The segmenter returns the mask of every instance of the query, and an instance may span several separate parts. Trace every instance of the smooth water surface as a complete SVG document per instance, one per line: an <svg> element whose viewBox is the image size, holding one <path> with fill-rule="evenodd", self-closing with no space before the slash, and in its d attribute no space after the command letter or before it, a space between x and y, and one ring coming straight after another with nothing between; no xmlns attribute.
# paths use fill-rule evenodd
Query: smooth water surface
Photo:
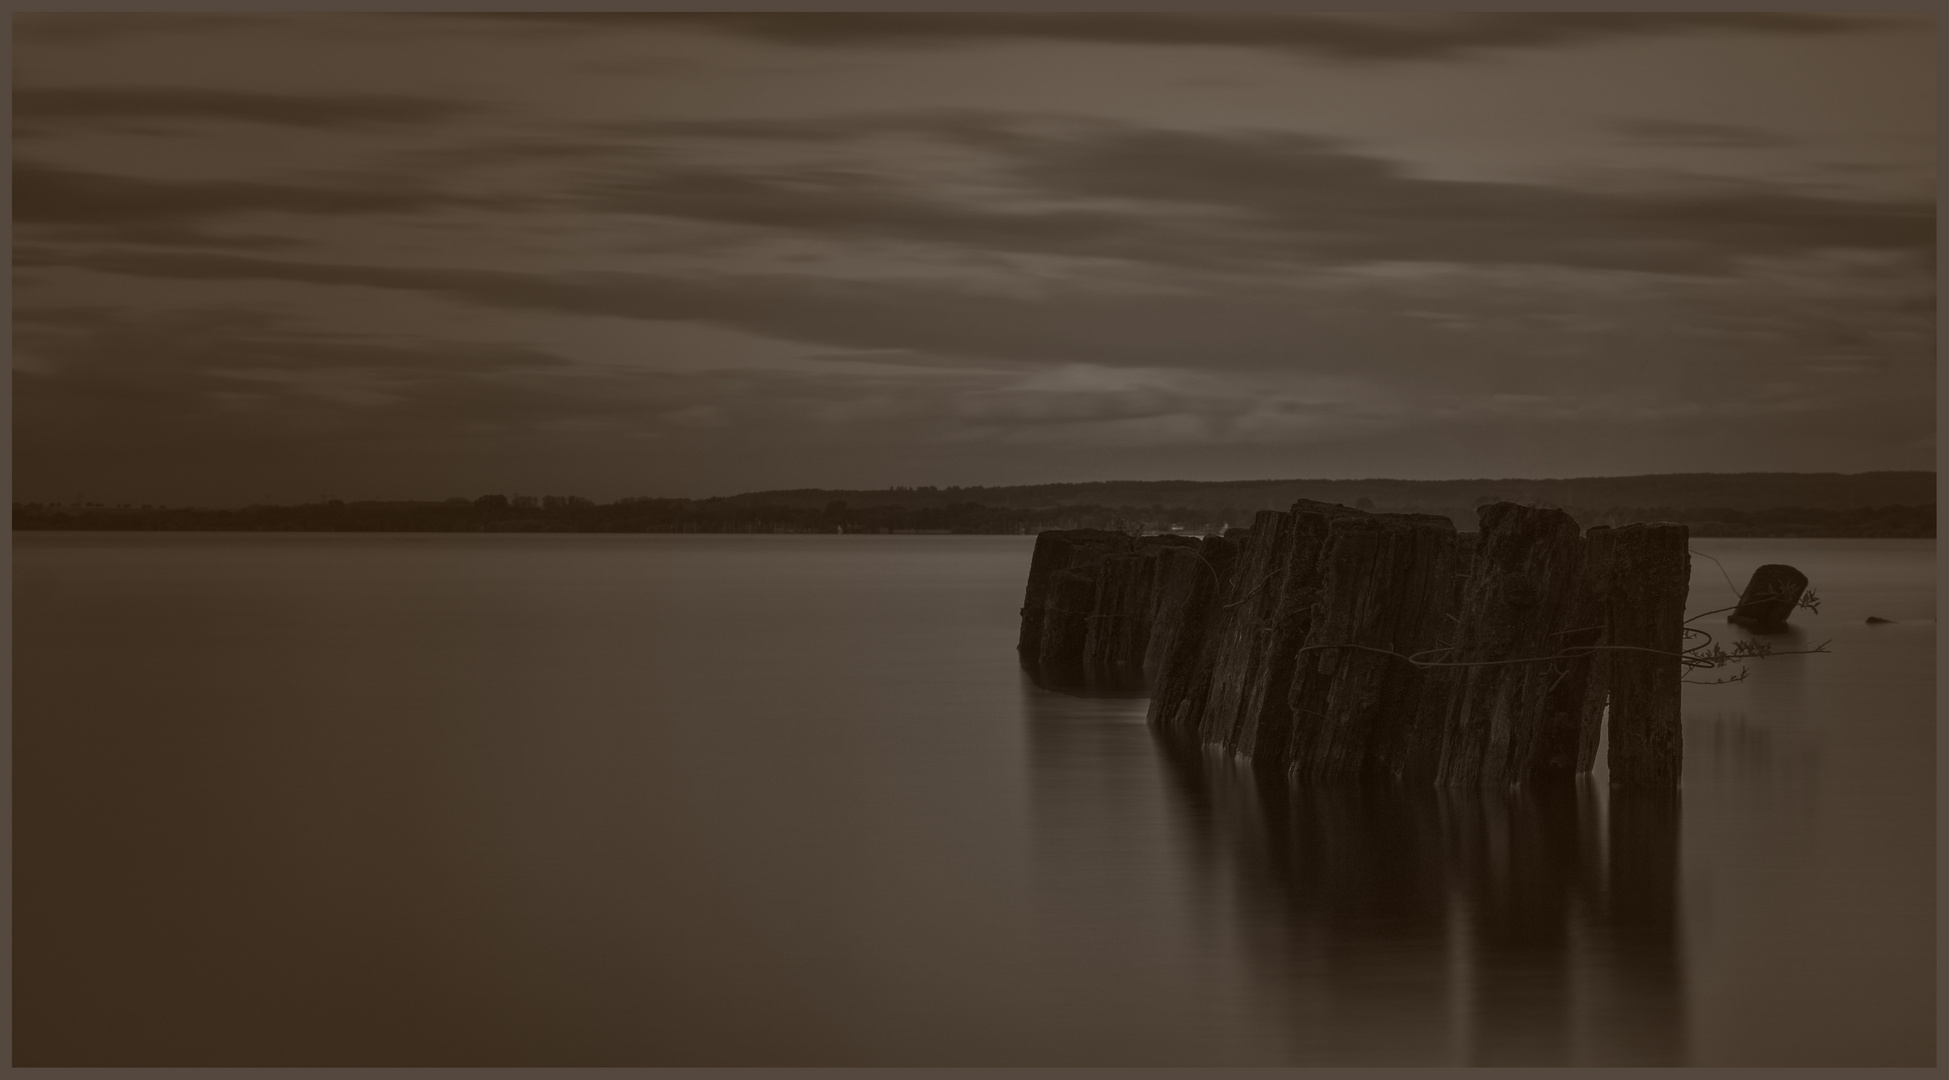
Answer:
<svg viewBox="0 0 1949 1080"><path fill-rule="evenodd" d="M1934 1057L1934 542L1694 540L1740 583L1762 561L1799 565L1825 598L1779 646L1832 651L1766 659L1745 683L1687 688L1685 780L1679 800L1614 797L1601 776L1571 792L1457 793L1266 789L1222 762L1164 755L1143 726L1143 700L1065 697L1026 684L1013 651L1030 537L15 534L15 1063L88 1065L1679 1063L1931 1064ZM1732 602L1716 565L1694 559L1693 610Z"/></svg>

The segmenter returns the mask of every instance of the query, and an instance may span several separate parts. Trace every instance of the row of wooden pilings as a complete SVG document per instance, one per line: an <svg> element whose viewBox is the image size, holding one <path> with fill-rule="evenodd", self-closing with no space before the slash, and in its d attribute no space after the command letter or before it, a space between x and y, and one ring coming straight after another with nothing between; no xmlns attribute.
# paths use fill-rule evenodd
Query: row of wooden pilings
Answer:
<svg viewBox="0 0 1949 1080"><path fill-rule="evenodd" d="M1049 688L1150 692L1149 723L1169 742L1220 749L1298 781L1380 777L1439 784L1513 784L1591 771L1608 714L1608 768L1612 784L1676 785L1681 772L1680 689L1689 562L1687 528L1663 522L1581 530L1564 511L1503 502L1481 507L1478 532L1458 532L1444 516L1372 513L1304 500L1287 512L1261 511L1250 528L1202 538L1128 535L1094 530L1051 531L1038 535L1023 607L1019 651L1035 680Z"/></svg>

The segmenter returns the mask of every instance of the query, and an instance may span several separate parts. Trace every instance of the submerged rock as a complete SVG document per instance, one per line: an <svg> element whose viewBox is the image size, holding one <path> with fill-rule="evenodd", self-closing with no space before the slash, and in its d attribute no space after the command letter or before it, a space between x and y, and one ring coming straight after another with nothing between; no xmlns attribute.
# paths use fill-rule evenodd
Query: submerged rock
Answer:
<svg viewBox="0 0 1949 1080"><path fill-rule="evenodd" d="M1765 564L1755 570L1734 612L1728 617L1728 621L1754 628L1776 628L1784 626L1797 606L1808 584L1806 576L1794 567L1783 564Z"/></svg>

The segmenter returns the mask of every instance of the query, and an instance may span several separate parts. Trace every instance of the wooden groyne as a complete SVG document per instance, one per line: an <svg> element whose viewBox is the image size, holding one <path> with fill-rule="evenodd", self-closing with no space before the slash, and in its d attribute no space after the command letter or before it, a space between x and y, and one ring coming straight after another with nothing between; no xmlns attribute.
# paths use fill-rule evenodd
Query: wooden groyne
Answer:
<svg viewBox="0 0 1949 1080"><path fill-rule="evenodd" d="M1200 539L1081 530L1039 534L1022 611L1020 654L1036 681L1054 688L1151 693L1149 723L1172 743L1213 747L1300 781L1375 776L1435 784L1510 784L1571 775L1593 768L1604 715L1610 716L1609 767L1613 784L1676 784L1680 771L1679 697L1689 561L1684 525L1640 524L1583 531L1563 511L1501 502L1481 507L1478 532L1458 532L1447 517L1372 513L1304 500L1287 512L1261 511L1250 527Z"/></svg>

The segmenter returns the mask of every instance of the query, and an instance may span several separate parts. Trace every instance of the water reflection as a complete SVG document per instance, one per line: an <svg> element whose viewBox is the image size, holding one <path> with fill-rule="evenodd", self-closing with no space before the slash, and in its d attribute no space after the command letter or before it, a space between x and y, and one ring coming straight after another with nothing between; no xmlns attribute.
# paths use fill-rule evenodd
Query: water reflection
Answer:
<svg viewBox="0 0 1949 1080"><path fill-rule="evenodd" d="M1295 789L1225 758L1172 751L1149 737L1136 706L1025 688L1041 829L1126 828L1102 817L1130 809L1129 795L1094 804L1089 796L1128 792L1144 773L1161 777L1174 813L1175 857L1192 893L1208 901L1180 913L1215 925L1256 989L1245 1007L1276 1037L1281 1059L1306 1064L1676 1064L1686 1058L1685 991L1679 927L1679 801L1675 793L1605 791L1589 781L1536 790L1464 791L1359 784Z"/></svg>

